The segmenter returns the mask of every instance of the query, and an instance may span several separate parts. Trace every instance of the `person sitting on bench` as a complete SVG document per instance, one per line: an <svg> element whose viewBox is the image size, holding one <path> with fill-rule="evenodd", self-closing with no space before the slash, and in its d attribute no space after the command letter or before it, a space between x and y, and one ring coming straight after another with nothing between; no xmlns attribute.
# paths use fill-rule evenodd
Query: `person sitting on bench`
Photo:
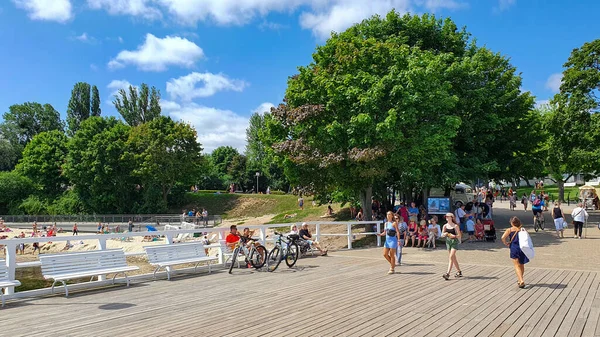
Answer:
<svg viewBox="0 0 600 337"><path fill-rule="evenodd" d="M310 245L316 248L320 251L321 255L322 256L328 255L327 254L327 250L323 250L320 245L319 242L315 241L312 240L312 236L309 231L307 223L303 223L299 232L299 235L301 239L306 240L309 244Z"/></svg>

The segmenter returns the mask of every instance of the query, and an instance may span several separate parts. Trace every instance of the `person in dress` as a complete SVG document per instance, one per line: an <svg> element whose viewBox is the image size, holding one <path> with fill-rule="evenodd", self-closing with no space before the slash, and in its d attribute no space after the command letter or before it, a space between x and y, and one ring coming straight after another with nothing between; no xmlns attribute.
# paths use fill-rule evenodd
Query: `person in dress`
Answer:
<svg viewBox="0 0 600 337"><path fill-rule="evenodd" d="M396 251L398 247L398 242L400 239L400 231L398 227L398 223L394 221L394 216L392 212L388 210L387 215L387 221L384 226L384 230L376 235L381 236L385 236L385 242L383 251L383 255L390 265L390 270L389 268L388 274L395 274L395 265Z"/></svg>
<svg viewBox="0 0 600 337"><path fill-rule="evenodd" d="M447 271L443 276L444 280L449 280L450 274L454 265L455 269L456 267L457 272L454 276L458 278L463 276L461 271L459 265L456 255L457 249L461 239L462 234L460 230L460 226L457 222L453 213L447 213L445 217L447 222L442 229L442 236L446 238L446 245L449 255L449 261Z"/></svg>
<svg viewBox="0 0 600 337"><path fill-rule="evenodd" d="M510 220L511 227L506 230L501 238L503 243L510 248L510 257L512 260L515 268L515 272L518 280L518 288L525 288L524 275L524 265L530 261L522 251L520 247L518 235L522 228L522 224L520 220L516 217L512 217Z"/></svg>

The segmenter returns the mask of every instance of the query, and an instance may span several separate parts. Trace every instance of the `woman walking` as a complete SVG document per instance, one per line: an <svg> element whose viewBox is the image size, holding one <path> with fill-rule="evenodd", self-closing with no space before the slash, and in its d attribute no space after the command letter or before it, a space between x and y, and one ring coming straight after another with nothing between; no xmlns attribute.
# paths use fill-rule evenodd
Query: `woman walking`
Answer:
<svg viewBox="0 0 600 337"><path fill-rule="evenodd" d="M554 207L552 211L552 214L554 221L556 231L559 238L564 238L564 230L566 227L566 222L564 219L564 215L559 203L555 201L554 206Z"/></svg>
<svg viewBox="0 0 600 337"><path fill-rule="evenodd" d="M449 255L449 260L447 272L443 276L444 280L448 280L453 266L456 268L457 272L454 276L458 278L463 276L458 263L456 255L457 248L462 234L460 230L460 226L456 221L453 213L447 213L445 216L447 223L443 227L442 232L442 236L446 238L446 245Z"/></svg>
<svg viewBox="0 0 600 337"><path fill-rule="evenodd" d="M524 207L524 211L527 212L528 203L528 199L526 195L527 194L523 194L521 201L521 203L522 203Z"/></svg>
<svg viewBox="0 0 600 337"><path fill-rule="evenodd" d="M394 216L392 212L388 210L387 215L387 221L384 227L384 231L378 234L380 236L385 236L386 238L383 251L383 255L390 265L390 270L389 268L388 274L395 274L395 266L396 252L400 238L400 231L398 227L398 223L394 220Z"/></svg>
<svg viewBox="0 0 600 337"><path fill-rule="evenodd" d="M501 239L504 244L508 247L510 247L510 257L513 261L518 281L518 288L525 288L524 275L524 265L530 261L525 254L521 250L519 242L518 234L522 227L521 221L516 217L512 217L510 220L511 227L506 230Z"/></svg>

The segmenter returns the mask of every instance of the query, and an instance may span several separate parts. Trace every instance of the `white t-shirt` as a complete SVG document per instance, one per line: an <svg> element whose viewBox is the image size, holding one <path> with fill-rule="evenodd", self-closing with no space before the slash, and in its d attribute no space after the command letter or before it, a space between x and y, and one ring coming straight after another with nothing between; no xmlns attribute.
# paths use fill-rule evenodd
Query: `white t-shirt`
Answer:
<svg viewBox="0 0 600 337"><path fill-rule="evenodd" d="M455 215L458 222L460 222L462 218L466 215L466 213L462 208L458 208L456 211Z"/></svg>
<svg viewBox="0 0 600 337"><path fill-rule="evenodd" d="M441 237L441 228L439 224L433 225L434 224L429 224L428 227L428 233L432 228L436 228L437 232L436 236L439 237Z"/></svg>
<svg viewBox="0 0 600 337"><path fill-rule="evenodd" d="M585 222L589 215L585 209L580 207L578 207L574 209L571 214L573 218L573 221L584 222Z"/></svg>

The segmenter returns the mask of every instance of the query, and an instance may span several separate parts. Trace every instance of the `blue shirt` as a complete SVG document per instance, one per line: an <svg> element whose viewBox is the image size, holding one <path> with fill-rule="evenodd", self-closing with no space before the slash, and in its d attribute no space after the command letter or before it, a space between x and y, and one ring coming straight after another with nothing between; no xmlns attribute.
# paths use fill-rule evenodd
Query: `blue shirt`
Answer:
<svg viewBox="0 0 600 337"><path fill-rule="evenodd" d="M410 207L408 209L409 214L413 214L413 213L418 215L419 213L419 209L415 207L414 208Z"/></svg>
<svg viewBox="0 0 600 337"><path fill-rule="evenodd" d="M545 204L544 200L540 200L540 204L538 206L532 205L532 210L541 210L542 208Z"/></svg>
<svg viewBox="0 0 600 337"><path fill-rule="evenodd" d="M472 231L476 230L474 228L475 224L473 220L467 220L466 225L467 227L467 231Z"/></svg>

